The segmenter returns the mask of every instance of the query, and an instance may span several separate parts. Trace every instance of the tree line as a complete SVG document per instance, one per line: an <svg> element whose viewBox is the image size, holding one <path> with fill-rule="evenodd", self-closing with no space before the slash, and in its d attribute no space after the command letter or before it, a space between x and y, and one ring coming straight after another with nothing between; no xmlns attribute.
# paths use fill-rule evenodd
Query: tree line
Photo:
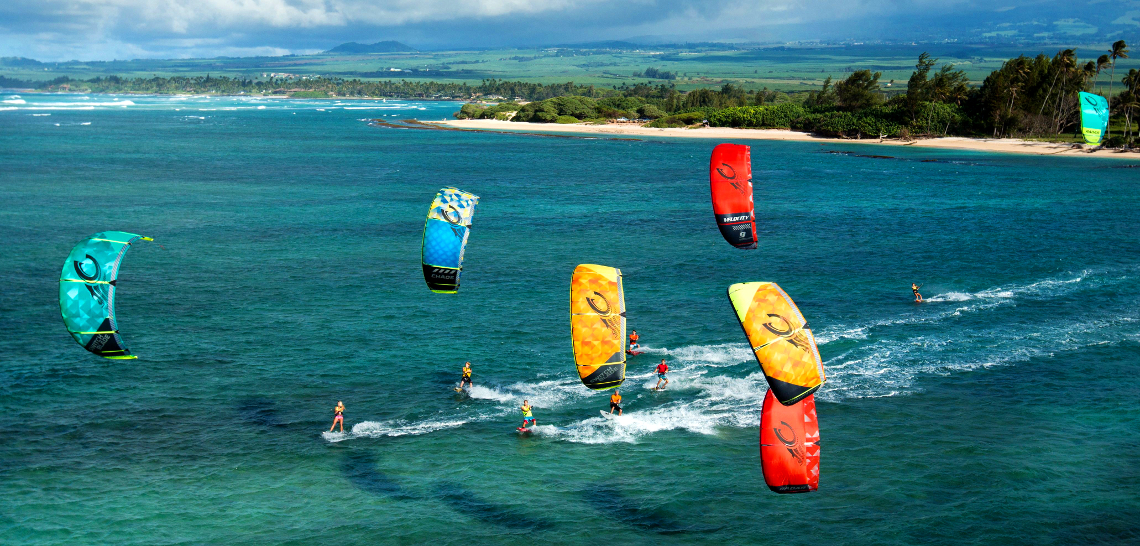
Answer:
<svg viewBox="0 0 1140 546"><path fill-rule="evenodd" d="M485 79L478 84L405 80L369 81L331 77L296 78L188 77L122 78L115 76L76 80L65 77L43 82L24 82L3 78L0 86L102 93L148 93L157 94L206 93L237 95L287 94L300 97L409 98L493 101L498 105L465 104L455 116L462 118L493 118L540 122L572 122L626 118L648 120L653 127L672 127L706 123L716 126L797 129L841 137L902 137L950 135L1003 137L1012 136L1053 136L1079 133L1080 116L1078 91L1101 93L1108 98L1113 119L1106 146L1130 146L1137 138L1133 121L1140 106L1140 73L1134 68L1118 80L1114 73L1117 61L1130 56L1126 42L1120 39L1102 56L1082 63L1074 49L1064 49L1053 55L1021 56L1008 60L977 85L969 81L964 71L921 53L905 89L882 89L880 72L862 69L836 82L829 76L818 90L787 93L765 89L749 90L733 83L681 92L672 81L603 87L568 82L551 84ZM659 79L676 75L650 68L643 75Z"/></svg>
<svg viewBox="0 0 1140 546"><path fill-rule="evenodd" d="M880 84L881 73L856 69L845 79L835 82L829 76L818 91L786 94L765 89L750 91L728 82L718 89L696 89L682 94L671 86L642 84L614 89L620 94L598 98L590 96L561 97L525 104L503 103L493 107L466 104L455 116L461 118L493 118L537 122L573 122L621 118L648 120L651 127L678 127L696 124L749 128L791 128L829 136L902 138L951 135L1006 137L1030 137L1080 134L1079 91L1103 93L1109 101L1113 122L1104 144L1110 147L1131 146L1136 140L1135 114L1140 110L1140 71L1132 69L1117 82L1114 66L1119 59L1128 58L1128 45L1121 39L1106 54L1082 64L1073 49L1063 49L1051 57L1041 54L1034 57L1021 56L1006 61L978 85L972 85L965 72L949 64L940 65L927 52L920 55L905 90L885 91Z"/></svg>

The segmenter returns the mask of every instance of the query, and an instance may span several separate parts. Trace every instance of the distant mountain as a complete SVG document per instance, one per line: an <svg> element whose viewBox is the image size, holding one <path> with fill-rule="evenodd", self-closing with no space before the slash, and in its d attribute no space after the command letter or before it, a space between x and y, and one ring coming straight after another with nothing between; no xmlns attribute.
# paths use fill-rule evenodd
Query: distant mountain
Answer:
<svg viewBox="0 0 1140 546"><path fill-rule="evenodd" d="M345 53L356 54L379 53L408 52L416 52L417 50L405 44L395 41L382 41L371 44L362 44L354 42L344 43L325 52L326 53Z"/></svg>
<svg viewBox="0 0 1140 546"><path fill-rule="evenodd" d="M0 66L13 67L38 67L43 65L43 63L33 59L21 57L0 57Z"/></svg>
<svg viewBox="0 0 1140 546"><path fill-rule="evenodd" d="M551 47L567 48L574 49L599 49L622 50L636 50L645 47L641 45L627 41L613 40L601 41L567 44L559 44Z"/></svg>

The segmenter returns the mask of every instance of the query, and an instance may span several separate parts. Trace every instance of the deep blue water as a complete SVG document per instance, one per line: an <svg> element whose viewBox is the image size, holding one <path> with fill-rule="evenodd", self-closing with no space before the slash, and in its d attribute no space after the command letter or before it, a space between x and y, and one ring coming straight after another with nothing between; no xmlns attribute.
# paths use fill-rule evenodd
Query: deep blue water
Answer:
<svg viewBox="0 0 1140 546"><path fill-rule="evenodd" d="M1039 157L817 143L751 141L761 249L740 252L721 240L708 201L707 163L713 140L631 141L380 128L366 119L446 118L458 105L439 103L4 94L0 106L0 277L0 318L0 544L107 543L600 543L1071 543L1140 541L1140 294L1140 169L1118 159ZM830 380L817 395L822 442L820 491L782 497L768 491L760 474L757 425L765 386L724 293L729 283L774 280L793 297L815 331ZM625 420L615 424L598 416L608 397L580 386L569 349L569 275L578 263L600 263L623 270L630 327L638 330L649 353L629 360ZM57 279L66 253L80 238L107 229L153 236L129 251L121 270L116 313L136 361L106 361L74 344L59 318ZM446 185L480 195L459 295L429 293L419 267L420 236L431 197ZM523 398L534 404L540 432L524 438L515 433ZM651 369L663 357L675 369L669 391L654 393ZM470 399L452 391L464 360L473 361L475 388ZM351 433L326 435L336 400L344 400ZM928 303L913 304L909 283L921 283Z"/></svg>

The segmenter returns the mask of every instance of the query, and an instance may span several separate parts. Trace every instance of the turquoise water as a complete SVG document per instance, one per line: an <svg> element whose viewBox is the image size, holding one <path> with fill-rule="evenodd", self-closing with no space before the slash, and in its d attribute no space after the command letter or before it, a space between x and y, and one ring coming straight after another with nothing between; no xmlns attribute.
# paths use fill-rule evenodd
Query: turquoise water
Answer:
<svg viewBox="0 0 1140 546"><path fill-rule="evenodd" d="M0 543L443 543L996 543L1140 542L1140 294L1140 169L1115 159L1037 157L818 143L752 142L761 249L737 251L722 240L711 215L706 172L710 139L623 141L371 127L366 119L444 119L455 103L4 94L0 106L0 236L4 242L0 384ZM765 386L724 293L729 283L775 280L793 297L815 330L830 379L817 396L822 442L820 490L784 497L767 491L759 468L757 427ZM579 262L613 265L623 270L629 321L649 350L631 359L624 393L628 418L616 424L600 418L609 394L585 390L572 367L567 300L571 271ZM121 269L117 308L121 329L138 361L106 361L74 344L59 318L56 283L63 258L79 239L106 229L154 236L130 250ZM480 195L459 295L434 295L424 286L419 263L420 236L431 197L450 184ZM534 404L539 432L521 438L515 431L523 398ZM475 388L470 399L452 391L464 360L473 361ZM655 394L651 369L663 357L674 369L669 390ZM337 400L344 400L350 433L325 435ZM913 304L909 283L922 283L926 304Z"/></svg>

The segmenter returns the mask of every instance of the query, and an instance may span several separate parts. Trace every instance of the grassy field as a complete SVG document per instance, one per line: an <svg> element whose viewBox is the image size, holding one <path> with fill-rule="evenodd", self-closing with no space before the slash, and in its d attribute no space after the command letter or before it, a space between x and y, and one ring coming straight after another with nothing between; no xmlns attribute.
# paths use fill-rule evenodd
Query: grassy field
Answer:
<svg viewBox="0 0 1140 546"><path fill-rule="evenodd" d="M881 70L883 87L904 87L919 54L927 50L942 63L951 63L966 71L975 85L1007 59L1020 55L1055 54L1062 46L1032 47L937 44L917 45L770 46L733 49L725 47L653 48L634 50L548 48L527 49L447 51L388 54L331 55L327 54L300 56L92 62L37 63L9 58L0 61L0 76L24 80L48 80L63 76L80 79L114 75L123 77L224 76L258 79L270 73L380 80L426 80L476 83L486 78L545 83L568 82L606 87L642 82L675 84L679 90L716 86L729 82L751 89L763 88L786 91L815 89L829 75L838 80L856 69ZM650 67L678 74L675 80L649 80L632 76ZM1075 46L1082 62L1101 54L1107 45ZM1117 65L1117 73L1140 67L1139 60L1123 59Z"/></svg>

